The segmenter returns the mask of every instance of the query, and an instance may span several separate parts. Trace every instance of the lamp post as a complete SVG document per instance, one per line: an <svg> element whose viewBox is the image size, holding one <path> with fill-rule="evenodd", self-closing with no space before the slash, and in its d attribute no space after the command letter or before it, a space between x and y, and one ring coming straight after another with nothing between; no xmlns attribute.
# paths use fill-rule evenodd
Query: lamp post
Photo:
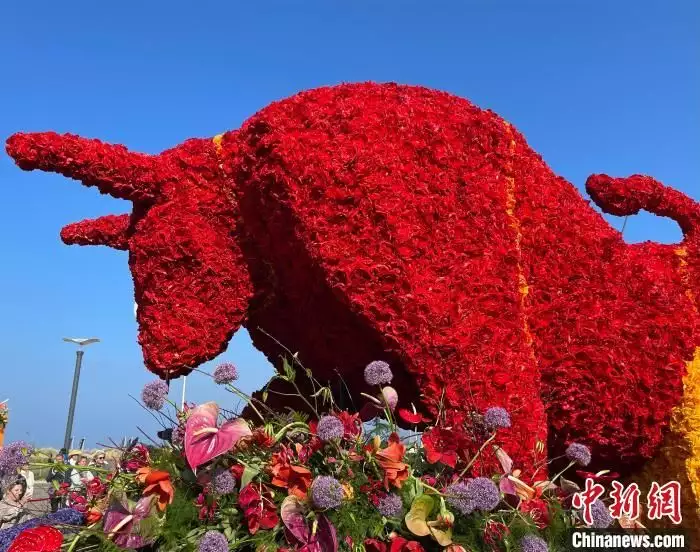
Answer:
<svg viewBox="0 0 700 552"><path fill-rule="evenodd" d="M71 438L78 388L81 367L84 350L83 348L90 344L99 342L99 338L63 338L64 341L78 345L76 352L76 359L72 389L64 440L64 448L68 454L72 444Z"/></svg>

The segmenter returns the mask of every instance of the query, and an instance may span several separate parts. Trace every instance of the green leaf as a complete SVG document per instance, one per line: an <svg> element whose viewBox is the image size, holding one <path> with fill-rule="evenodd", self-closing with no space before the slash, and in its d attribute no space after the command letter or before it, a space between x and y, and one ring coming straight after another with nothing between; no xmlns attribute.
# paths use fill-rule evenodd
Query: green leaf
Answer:
<svg viewBox="0 0 700 552"><path fill-rule="evenodd" d="M253 478L259 474L259 470L253 468L249 466L245 466L241 479L241 489L242 489L251 482Z"/></svg>
<svg viewBox="0 0 700 552"><path fill-rule="evenodd" d="M289 363L286 358L285 356L283 359L283 369L286 379L291 382L294 382L295 380L296 373L292 366Z"/></svg>

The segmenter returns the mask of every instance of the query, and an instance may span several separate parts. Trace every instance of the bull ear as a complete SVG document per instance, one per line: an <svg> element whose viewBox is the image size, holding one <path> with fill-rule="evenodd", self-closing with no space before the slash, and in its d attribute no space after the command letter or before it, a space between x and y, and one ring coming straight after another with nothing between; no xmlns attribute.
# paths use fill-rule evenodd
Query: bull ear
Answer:
<svg viewBox="0 0 700 552"><path fill-rule="evenodd" d="M136 224L129 240L130 265L135 285L135 296L138 306L139 339L147 368L166 379L188 373L190 368L212 359L224 350L234 332L244 323L253 289L247 265L234 236L235 219L233 213L214 209L205 216L198 210L202 206L185 196L152 206Z"/></svg>

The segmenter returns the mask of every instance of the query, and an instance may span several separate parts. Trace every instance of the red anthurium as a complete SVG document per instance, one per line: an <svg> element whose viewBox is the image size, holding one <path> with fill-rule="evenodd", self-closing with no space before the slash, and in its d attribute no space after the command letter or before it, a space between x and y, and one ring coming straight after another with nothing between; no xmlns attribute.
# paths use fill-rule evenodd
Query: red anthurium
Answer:
<svg viewBox="0 0 700 552"><path fill-rule="evenodd" d="M398 413L399 416L404 422L415 425L428 422L431 420L420 413L413 412L405 408L399 408Z"/></svg>
<svg viewBox="0 0 700 552"><path fill-rule="evenodd" d="M53 527L47 526L38 527L26 529L19 533L6 552L58 552L61 548L63 537L62 532Z"/></svg>
<svg viewBox="0 0 700 552"><path fill-rule="evenodd" d="M581 470L577 470L576 473L583 480L587 479L591 479L596 482L601 483L608 483L614 480L616 480L621 476L617 473L613 472L609 472L608 470L604 470L597 473L593 473Z"/></svg>

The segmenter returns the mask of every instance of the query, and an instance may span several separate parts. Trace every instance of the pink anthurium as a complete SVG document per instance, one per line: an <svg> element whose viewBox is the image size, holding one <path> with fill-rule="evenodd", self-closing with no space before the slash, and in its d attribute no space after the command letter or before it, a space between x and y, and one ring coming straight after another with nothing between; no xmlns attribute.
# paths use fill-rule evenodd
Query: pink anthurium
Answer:
<svg viewBox="0 0 700 552"><path fill-rule="evenodd" d="M219 411L218 405L212 401L198 406L190 411L185 428L185 456L191 468L195 472L199 466L228 451L243 437L251 435L252 433L246 421L241 418L230 420L218 427L217 422Z"/></svg>
<svg viewBox="0 0 700 552"><path fill-rule="evenodd" d="M325 515L319 513L310 526L306 518L306 507L296 496L290 495L284 499L281 508L281 518L285 527L285 532L288 542L295 547L298 552L338 552L338 542L335 528Z"/></svg>

